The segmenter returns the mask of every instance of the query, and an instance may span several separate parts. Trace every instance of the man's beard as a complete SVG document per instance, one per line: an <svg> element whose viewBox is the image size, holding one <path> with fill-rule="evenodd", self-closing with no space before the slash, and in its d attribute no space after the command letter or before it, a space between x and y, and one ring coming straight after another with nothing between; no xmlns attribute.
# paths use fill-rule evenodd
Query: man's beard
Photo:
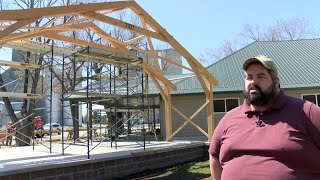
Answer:
<svg viewBox="0 0 320 180"><path fill-rule="evenodd" d="M267 105L273 100L277 93L276 90L275 84L273 82L271 86L272 87L269 87L264 93L259 86L255 86L256 92L254 93L250 93L250 90L246 91L244 89L243 94L244 96L247 101L252 105L260 106Z"/></svg>

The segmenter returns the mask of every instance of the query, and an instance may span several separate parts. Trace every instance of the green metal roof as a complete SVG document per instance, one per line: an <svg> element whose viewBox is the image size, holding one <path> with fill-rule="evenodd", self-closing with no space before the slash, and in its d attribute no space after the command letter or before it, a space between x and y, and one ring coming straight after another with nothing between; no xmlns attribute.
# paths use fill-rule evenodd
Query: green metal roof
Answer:
<svg viewBox="0 0 320 180"><path fill-rule="evenodd" d="M218 86L213 87L213 92L242 91L243 89L243 80L244 74L242 68L242 64L245 59L261 54L271 57L275 63L278 69L281 86L283 88L297 88L316 87L320 87L320 39L309 39L305 40L272 41L258 41L251 44L218 61L207 67L207 69L219 82ZM195 93L202 93L203 91L196 77L192 77L177 83L177 91L173 91L172 94Z"/></svg>

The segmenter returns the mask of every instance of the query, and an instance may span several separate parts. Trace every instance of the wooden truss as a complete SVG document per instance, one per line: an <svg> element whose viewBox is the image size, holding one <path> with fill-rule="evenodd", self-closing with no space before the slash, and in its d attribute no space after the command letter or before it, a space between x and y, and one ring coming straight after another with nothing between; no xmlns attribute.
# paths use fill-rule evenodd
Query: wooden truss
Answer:
<svg viewBox="0 0 320 180"><path fill-rule="evenodd" d="M156 85L165 103L165 117L166 139L168 142L177 132L172 133L172 124L171 113L172 109L176 111L186 119L186 123L178 129L178 131L187 123L190 123L207 136L209 141L214 128L213 119L213 102L212 85L217 85L217 80L176 40L159 24L144 10L135 1L120 1L118 2L111 2L71 5L58 7L40 8L21 10L6 10L0 11L0 19L2 31L0 31L0 46L4 46L41 53L42 52L48 52L53 48L56 55L69 54L77 51L75 49L60 47L51 48L49 44L42 44L33 40L37 37L48 38L56 41L65 42L82 47L90 46L98 51L109 52L114 54L111 56L97 56L102 53L96 53L96 62L117 64L126 63L130 63L140 66L148 75ZM179 67L193 72L199 81L204 92L206 99L205 103L195 113L195 115L189 118L185 116L171 104L171 91L176 90L176 86L169 80L165 78L160 68L159 60L164 61ZM153 43L154 40L166 42L174 49L187 61L189 67L184 66L164 57L159 56L156 52ZM111 25L138 34L135 38L120 40L114 38L97 25L98 23ZM82 30L90 30L100 36L102 40L108 43L107 45L93 42L89 42L68 36L68 33ZM140 25L136 25L117 19L109 14L125 9L131 11L140 19ZM193 117L206 107L207 109L207 115L208 131L206 132L192 122ZM132 50L149 55L155 60L152 64L134 60L134 54ZM146 39L149 51L132 45L133 42L143 38ZM63 23L62 18L71 15L79 16L79 19ZM40 19L47 19L47 22L36 26L34 22ZM22 94L18 97L24 97ZM114 57L122 57L117 59Z"/></svg>

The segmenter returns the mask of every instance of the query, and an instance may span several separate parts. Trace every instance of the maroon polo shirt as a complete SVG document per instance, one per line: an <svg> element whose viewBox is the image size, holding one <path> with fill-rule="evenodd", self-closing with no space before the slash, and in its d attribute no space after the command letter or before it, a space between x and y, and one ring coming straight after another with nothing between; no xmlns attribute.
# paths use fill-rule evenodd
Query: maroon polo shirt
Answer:
<svg viewBox="0 0 320 180"><path fill-rule="evenodd" d="M281 91L270 108L263 112L253 112L248 104L246 103L228 112L222 119L215 130L213 136L209 149L210 154L219 159L222 169L222 179L229 180L235 179L239 180L244 179L248 180L255 179L285 180L288 179L320 179L320 107L310 102L294 98L287 96ZM260 127L255 123L260 120L261 122Z"/></svg>

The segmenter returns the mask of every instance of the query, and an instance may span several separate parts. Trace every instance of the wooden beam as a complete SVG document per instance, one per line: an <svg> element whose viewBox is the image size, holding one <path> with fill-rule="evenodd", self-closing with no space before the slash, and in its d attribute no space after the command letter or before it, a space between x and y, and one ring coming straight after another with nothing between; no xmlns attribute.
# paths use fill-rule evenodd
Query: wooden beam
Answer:
<svg viewBox="0 0 320 180"><path fill-rule="evenodd" d="M147 35L153 38L163 41L165 41L165 39L160 35L156 33L139 27L129 23L113 18L100 14L93 12L88 12L84 13L80 13L84 16L100 21L125 29L129 30L130 31L145 35Z"/></svg>
<svg viewBox="0 0 320 180"><path fill-rule="evenodd" d="M182 68L190 71L192 72L194 71L190 68L182 65L172 60L161 56L156 56L160 59L166 61L172 64Z"/></svg>
<svg viewBox="0 0 320 180"><path fill-rule="evenodd" d="M128 43L133 42L145 37L145 35L139 35L139 36L132 38L128 40L124 41L124 43Z"/></svg>
<svg viewBox="0 0 320 180"><path fill-rule="evenodd" d="M206 96L206 101L209 101L209 104L207 106L207 120L208 136L208 141L210 142L212 138L214 127L215 129L214 117L213 108L213 100L212 85L209 80L207 80L206 78L205 83L207 87L209 92L209 96Z"/></svg>
<svg viewBox="0 0 320 180"><path fill-rule="evenodd" d="M161 95L164 101L167 102L168 100L167 96L165 92L158 81L158 80L154 75L148 68L144 68L145 71L149 76L152 80L153 82L156 86L159 91L159 92ZM142 67L143 69L143 66Z"/></svg>
<svg viewBox="0 0 320 180"><path fill-rule="evenodd" d="M65 36L52 33L45 33L40 36L45 37L52 39L59 40L59 41L68 42L74 44L79 45L83 47L89 46L95 48L110 51L118 52L119 53L123 53L119 50L114 48L99 44L90 42L88 42L81 40Z"/></svg>
<svg viewBox="0 0 320 180"><path fill-rule="evenodd" d="M21 40L27 38L35 37L40 35L43 31L47 31L47 29L39 29L41 30L34 31L30 31L26 32L16 33L8 35L5 37L1 39L0 40L0 45L2 45L8 42L13 41Z"/></svg>
<svg viewBox="0 0 320 180"><path fill-rule="evenodd" d="M155 66L156 70L162 74L163 74L160 68L159 61L158 63L157 53L156 53L151 39L149 35L146 35L147 40L149 47L151 51L151 55L153 58L153 62ZM139 15L140 21L142 25L142 26L144 29L148 29L143 15Z"/></svg>
<svg viewBox="0 0 320 180"><path fill-rule="evenodd" d="M113 2L95 3L84 4L72 5L55 7L43 8L24 9L22 10L4 10L0 11L0 21L16 21L21 19L38 18L43 18L55 16L63 16L67 15L76 14L93 11L110 10L122 8L129 8L136 2L130 1L121 1L117 2Z"/></svg>
<svg viewBox="0 0 320 180"><path fill-rule="evenodd" d="M19 29L30 30L39 29L43 27L36 27L26 26L22 26L24 27L20 27ZM11 25L0 25L0 29L4 29L10 26Z"/></svg>
<svg viewBox="0 0 320 180"><path fill-rule="evenodd" d="M194 68L193 69L195 74L199 82L203 89L205 96L208 97L211 92L209 92L205 83L203 79L202 74L201 75L196 67ZM193 64L192 61L191 64Z"/></svg>
<svg viewBox="0 0 320 180"><path fill-rule="evenodd" d="M1 39L8 35L24 26L33 22L37 20L38 19L31 18L33 19L24 19L20 20L8 27L1 31L0 32L0 39Z"/></svg>
<svg viewBox="0 0 320 180"><path fill-rule="evenodd" d="M60 17L63 17L61 16L56 16L58 17L53 17L50 21L46 22L42 27L47 27L51 25L57 21Z"/></svg>
<svg viewBox="0 0 320 180"><path fill-rule="evenodd" d="M107 42L108 42L115 47L118 48L118 49L126 54L132 54L132 52L131 52L123 45L113 40L113 39L110 35L105 32L100 28L94 24L93 23L91 24L95 25L89 28L90 29L97 34L103 39Z"/></svg>
<svg viewBox="0 0 320 180"><path fill-rule="evenodd" d="M43 99L43 95L39 94L25 93L9 92L0 92L0 97L18 98L27 99Z"/></svg>
<svg viewBox="0 0 320 180"><path fill-rule="evenodd" d="M15 41L9 42L3 45L3 46L15 49L19 49L20 50L26 49L29 51L37 53L37 52L44 53L49 52L52 50L52 46L51 45L38 42L34 41L30 41L19 40ZM53 48L54 54L59 55L68 55L77 52L75 49L64 47L58 47L56 46Z"/></svg>
<svg viewBox="0 0 320 180"><path fill-rule="evenodd" d="M189 123L191 124L202 133L206 136L208 136L207 132L206 132L200 127L193 122L192 119L191 119L187 117L181 112L176 108L173 106L172 105L172 109L175 111L187 121L189 121L185 124Z"/></svg>
<svg viewBox="0 0 320 180"><path fill-rule="evenodd" d="M75 31L73 30L78 30L85 29L89 27L95 26L95 24L91 22L86 22L88 23L72 24L67 23L51 27L45 28L46 27L42 27L38 29L33 31L23 32L19 33L11 34L5 37L0 40L0 44L3 44L10 41L14 41L23 39L28 38L40 36L43 34L51 33L53 32L57 33Z"/></svg>
<svg viewBox="0 0 320 180"><path fill-rule="evenodd" d="M10 61L0 60L0 66L5 66L17 68L22 69L33 69L40 68L40 66L35 64L29 63L20 62Z"/></svg>
<svg viewBox="0 0 320 180"><path fill-rule="evenodd" d="M140 15L144 15L145 17L146 22L155 32L159 33L160 31L157 26L152 23L149 23L153 21L156 22L147 12L136 3L134 3L133 6L130 7L130 8L135 14L139 16ZM151 17L151 21L150 19Z"/></svg>
<svg viewBox="0 0 320 180"><path fill-rule="evenodd" d="M185 126L191 121L192 121L193 118L206 107L209 102L207 100L197 111L192 114L190 118L189 117L187 121L186 121L173 133L172 134L169 138L170 139L171 139Z"/></svg>
<svg viewBox="0 0 320 180"><path fill-rule="evenodd" d="M151 74L153 76L160 80L161 82L169 87L173 90L175 91L176 90L176 86L171 82L164 77L163 74L161 74L153 69L151 66L144 62L140 63L142 64L138 64L141 66L145 69L147 69Z"/></svg>
<svg viewBox="0 0 320 180"><path fill-rule="evenodd" d="M166 135L166 141L171 141L172 139L172 111L171 96L170 89L167 87L165 87L165 93L167 97L166 96L167 100L166 102L165 100L165 119Z"/></svg>
<svg viewBox="0 0 320 180"><path fill-rule="evenodd" d="M70 31L79 30L87 28L90 29L96 33L102 38L108 42L113 45L121 51L126 54L132 54L125 46L114 41L112 37L106 33L100 28L93 23L91 22L86 22L88 23L74 24L64 24L48 28L40 29L42 30L32 32L28 32L28 34L19 34L14 36L16 37L11 37L15 40L17 40L19 36L21 38L31 37L35 35L41 36L42 34L46 34L51 31L54 30L58 30L58 32L66 32ZM44 32L47 31L49 32ZM8 42L8 37L7 40Z"/></svg>

